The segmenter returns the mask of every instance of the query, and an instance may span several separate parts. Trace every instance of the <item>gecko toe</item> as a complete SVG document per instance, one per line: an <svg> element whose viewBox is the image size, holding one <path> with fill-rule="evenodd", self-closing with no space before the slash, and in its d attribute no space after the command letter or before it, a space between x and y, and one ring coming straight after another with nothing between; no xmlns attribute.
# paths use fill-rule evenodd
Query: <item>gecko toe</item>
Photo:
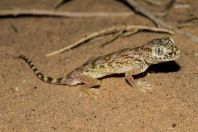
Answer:
<svg viewBox="0 0 198 132"><path fill-rule="evenodd" d="M97 99L97 97L99 94L99 89L95 88L82 88L81 91L88 95L92 98Z"/></svg>
<svg viewBox="0 0 198 132"><path fill-rule="evenodd" d="M145 92L143 93L147 92L147 91L152 89L151 84L146 81L142 81L138 80L137 85L140 91Z"/></svg>

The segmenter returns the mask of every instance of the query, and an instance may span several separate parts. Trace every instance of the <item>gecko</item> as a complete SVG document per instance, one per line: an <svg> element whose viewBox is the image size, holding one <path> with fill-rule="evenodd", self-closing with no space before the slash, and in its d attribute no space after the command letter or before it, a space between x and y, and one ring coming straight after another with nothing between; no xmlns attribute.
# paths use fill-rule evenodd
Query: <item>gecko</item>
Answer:
<svg viewBox="0 0 198 132"><path fill-rule="evenodd" d="M54 78L45 76L45 75L38 70L29 58L23 55L19 55L19 58L23 59L30 67L36 76L42 81L49 84L63 85L67 85L72 86L80 84L84 84L88 86L88 88L97 87L95 86L100 86L100 81L99 79L109 75L116 74L125 74L125 78L128 83L133 87L135 87L135 81L132 75L136 75L142 73L146 71L150 65L169 61L173 61L177 59L180 55L180 50L177 48L173 39L169 37L165 38L162 38L154 39L138 47L134 48L127 48L107 55L101 56L95 59L89 61L74 70L68 74L59 78Z"/></svg>

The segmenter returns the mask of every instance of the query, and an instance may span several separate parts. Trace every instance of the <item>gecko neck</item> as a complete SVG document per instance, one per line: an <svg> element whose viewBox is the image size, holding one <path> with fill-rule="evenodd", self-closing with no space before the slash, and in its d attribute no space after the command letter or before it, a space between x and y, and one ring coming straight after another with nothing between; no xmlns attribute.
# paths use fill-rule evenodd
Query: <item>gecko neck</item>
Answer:
<svg viewBox="0 0 198 132"><path fill-rule="evenodd" d="M141 55L147 65L149 66L153 64L156 64L154 63L150 61L148 60L150 59L146 59L150 56L148 54L150 53L146 53L144 49L141 47L139 47L138 50L140 54L140 57Z"/></svg>

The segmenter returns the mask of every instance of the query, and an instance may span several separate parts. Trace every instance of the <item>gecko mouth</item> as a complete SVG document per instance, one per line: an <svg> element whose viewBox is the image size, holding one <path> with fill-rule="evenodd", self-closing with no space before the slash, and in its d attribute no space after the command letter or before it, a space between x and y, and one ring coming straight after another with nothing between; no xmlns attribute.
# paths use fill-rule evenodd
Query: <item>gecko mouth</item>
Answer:
<svg viewBox="0 0 198 132"><path fill-rule="evenodd" d="M180 50L179 49L175 49L173 52L169 53L168 53L164 56L164 60L165 60L169 61L170 59L170 61L175 60L180 56Z"/></svg>
<svg viewBox="0 0 198 132"><path fill-rule="evenodd" d="M166 61L172 61L177 59L177 57L178 59L180 55L178 54L174 54L170 56L165 56L164 59Z"/></svg>
<svg viewBox="0 0 198 132"><path fill-rule="evenodd" d="M179 59L180 54L179 53L177 54L173 54L169 55L171 54L168 55L168 54L162 57L158 56L159 57L154 57L154 59L156 62L160 62L173 61L177 59L178 57Z"/></svg>

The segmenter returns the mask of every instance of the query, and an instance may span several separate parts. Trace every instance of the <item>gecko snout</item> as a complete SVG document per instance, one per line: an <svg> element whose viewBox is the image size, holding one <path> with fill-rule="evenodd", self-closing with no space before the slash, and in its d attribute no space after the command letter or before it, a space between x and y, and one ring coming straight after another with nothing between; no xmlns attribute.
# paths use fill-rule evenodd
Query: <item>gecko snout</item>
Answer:
<svg viewBox="0 0 198 132"><path fill-rule="evenodd" d="M180 56L181 51L175 46L174 47L172 52L174 57L177 58Z"/></svg>

